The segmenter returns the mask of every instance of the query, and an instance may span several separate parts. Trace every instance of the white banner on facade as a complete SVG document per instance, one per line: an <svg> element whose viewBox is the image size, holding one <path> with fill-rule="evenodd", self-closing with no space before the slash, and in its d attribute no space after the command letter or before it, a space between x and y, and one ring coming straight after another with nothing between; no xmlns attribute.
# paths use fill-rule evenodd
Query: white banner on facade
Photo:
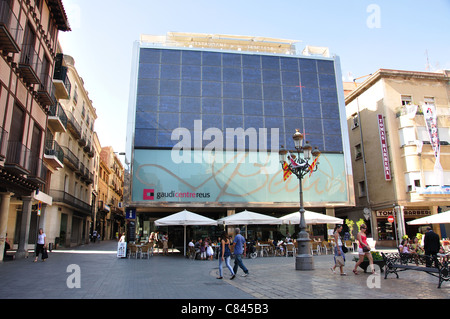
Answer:
<svg viewBox="0 0 450 319"><path fill-rule="evenodd" d="M412 104L406 106L406 112L409 119L414 119L416 115L418 109L418 105Z"/></svg>
<svg viewBox="0 0 450 319"><path fill-rule="evenodd" d="M444 185L443 178L443 169L440 163L440 143L439 134L438 130L437 123L436 109L434 104L428 104L423 106L424 113L424 117L429 135L431 145L433 149L435 157L435 165L434 169L436 181L437 185L442 186Z"/></svg>

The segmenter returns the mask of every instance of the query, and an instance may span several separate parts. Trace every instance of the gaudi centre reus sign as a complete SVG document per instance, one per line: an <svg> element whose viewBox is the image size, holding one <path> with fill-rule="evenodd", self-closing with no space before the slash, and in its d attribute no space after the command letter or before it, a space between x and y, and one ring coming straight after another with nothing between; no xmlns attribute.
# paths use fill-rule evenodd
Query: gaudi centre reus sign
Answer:
<svg viewBox="0 0 450 319"><path fill-rule="evenodd" d="M131 160L131 205L151 207L191 206L252 207L293 207L299 202L299 181L294 175L284 182L278 152L281 145L288 149L294 149L292 137L296 129L305 134L305 139L322 152L318 171L303 180L305 206L349 205L354 202L345 108L338 58L324 58L181 48L158 47L136 42L131 89L127 139L127 155Z"/></svg>

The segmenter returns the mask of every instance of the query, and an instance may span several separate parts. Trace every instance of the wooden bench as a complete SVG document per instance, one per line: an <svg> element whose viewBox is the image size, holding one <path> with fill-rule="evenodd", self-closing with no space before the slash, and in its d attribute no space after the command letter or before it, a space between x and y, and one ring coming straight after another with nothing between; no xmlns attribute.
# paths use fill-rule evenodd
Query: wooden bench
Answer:
<svg viewBox="0 0 450 319"><path fill-rule="evenodd" d="M448 261L443 261L441 262L437 256L430 256L414 254L393 253L389 254L381 253L383 258L385 262L385 278L386 280L389 274L394 273L399 279L398 272L403 271L409 270L420 271L424 272L433 276L439 278L439 283L438 288L440 288L443 281L450 281L449 269L449 265ZM435 267L427 267L427 263L433 265L434 263Z"/></svg>

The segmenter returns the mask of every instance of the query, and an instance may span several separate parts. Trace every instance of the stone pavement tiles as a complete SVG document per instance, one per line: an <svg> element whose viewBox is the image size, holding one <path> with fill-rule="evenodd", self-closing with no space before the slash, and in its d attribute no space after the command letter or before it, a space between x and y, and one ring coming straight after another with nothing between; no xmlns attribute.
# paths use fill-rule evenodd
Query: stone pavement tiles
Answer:
<svg viewBox="0 0 450 319"><path fill-rule="evenodd" d="M441 289L437 289L438 279L425 273L409 271L400 273L400 279L396 279L394 274L385 281L384 274L375 278L361 271L357 277L351 271L354 265L351 254L347 254L346 277L331 273L330 268L333 264L333 255L314 256L315 269L311 271L295 271L295 259L291 257L268 257L252 259L245 258L244 262L250 272L249 277L241 277L241 268L234 280L229 280L229 271L224 266L224 279L217 281L218 261L192 261L180 256L154 256L149 259L119 259L116 255L117 242L112 241L87 245L66 251L53 251L46 262L33 263L33 258L5 262L0 264L0 289L1 299L168 299L210 300L227 299L237 300L256 299L288 300L293 299L417 299L450 299L450 283L444 282ZM72 287L79 282L79 287Z"/></svg>

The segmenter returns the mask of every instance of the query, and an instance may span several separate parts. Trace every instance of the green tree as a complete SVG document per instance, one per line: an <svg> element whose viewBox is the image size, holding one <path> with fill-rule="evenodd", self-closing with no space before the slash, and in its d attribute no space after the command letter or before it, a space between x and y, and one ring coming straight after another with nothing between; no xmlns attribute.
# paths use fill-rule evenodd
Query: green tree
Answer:
<svg viewBox="0 0 450 319"><path fill-rule="evenodd" d="M352 220L347 219L346 218L345 223L347 226L349 230L350 237L353 241L354 240L353 229L354 225L354 221Z"/></svg>

